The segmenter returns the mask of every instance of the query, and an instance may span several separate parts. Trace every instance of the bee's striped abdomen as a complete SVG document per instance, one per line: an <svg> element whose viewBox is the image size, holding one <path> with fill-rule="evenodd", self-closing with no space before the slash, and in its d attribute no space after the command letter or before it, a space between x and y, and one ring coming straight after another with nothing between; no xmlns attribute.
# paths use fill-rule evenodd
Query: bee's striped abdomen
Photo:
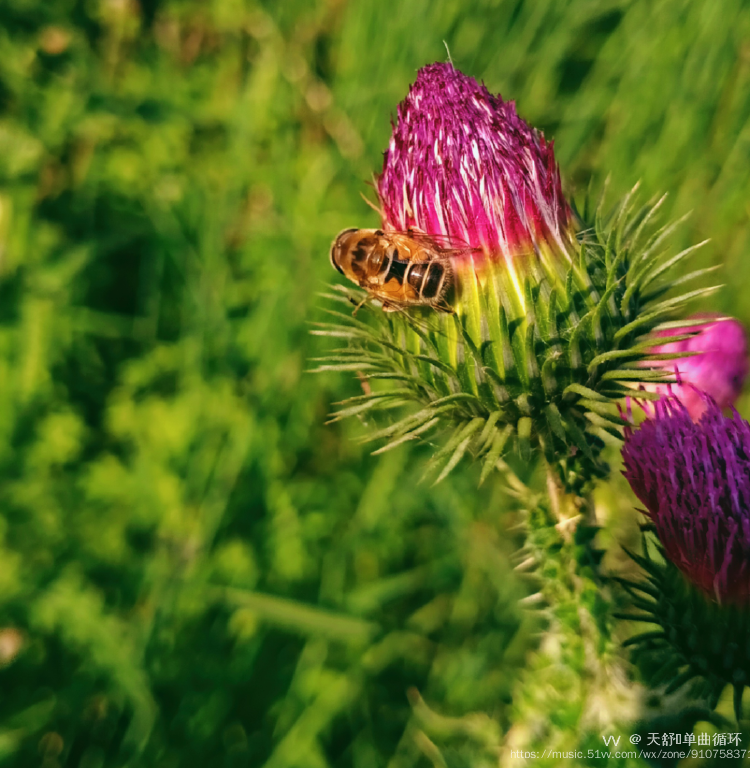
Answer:
<svg viewBox="0 0 750 768"><path fill-rule="evenodd" d="M422 300L431 300L437 298L440 294L444 286L446 275L446 266L444 263L435 261L412 263L407 278L408 282L414 289Z"/></svg>

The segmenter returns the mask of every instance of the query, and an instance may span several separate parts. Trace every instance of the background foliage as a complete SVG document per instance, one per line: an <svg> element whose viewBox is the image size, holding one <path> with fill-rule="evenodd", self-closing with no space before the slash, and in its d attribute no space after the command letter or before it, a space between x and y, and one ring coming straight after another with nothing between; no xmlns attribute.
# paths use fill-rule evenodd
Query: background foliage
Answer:
<svg viewBox="0 0 750 768"><path fill-rule="evenodd" d="M519 113L553 138L569 191L581 199L591 177L596 188L610 172L613 200L640 179L646 196L669 190L668 213L695 212L674 247L713 237L698 261L724 263L727 287L711 307L750 321L747 301L750 180L750 9L738 0L517 0L402 0L398 13L381 0L288 0L268 4L239 0L4 0L0 7L0 588L0 760L10 766L341 766L492 765L520 698L513 692L539 626L516 602L531 589L512 574L514 503L499 483L476 489L477 473L467 466L436 488L418 484L426 452L418 446L374 457L353 439L364 433L357 423L323 424L333 402L358 392L357 380L304 373L329 342L308 335L325 284L335 278L326 256L331 238L346 225L373 226L376 216L358 196L380 164L392 114L420 65L445 58L444 39L457 66L518 103ZM631 505L621 483L601 494L601 513L619 530ZM559 729L577 722L561 703ZM432 740L446 744L439 759Z"/></svg>

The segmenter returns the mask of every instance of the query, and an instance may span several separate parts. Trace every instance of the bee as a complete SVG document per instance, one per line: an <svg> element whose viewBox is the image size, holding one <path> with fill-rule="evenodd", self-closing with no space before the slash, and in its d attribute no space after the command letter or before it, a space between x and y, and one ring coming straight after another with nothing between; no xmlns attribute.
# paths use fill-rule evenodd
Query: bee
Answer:
<svg viewBox="0 0 750 768"><path fill-rule="evenodd" d="M389 232L379 229L352 229L343 230L335 239L330 252L331 263L341 274L367 291L366 301L374 299L380 301L384 311L396 311L415 306L428 306L443 312L453 311L444 298L453 281L452 256L474 250L469 248L449 248L439 245L435 237L411 229L404 232Z"/></svg>

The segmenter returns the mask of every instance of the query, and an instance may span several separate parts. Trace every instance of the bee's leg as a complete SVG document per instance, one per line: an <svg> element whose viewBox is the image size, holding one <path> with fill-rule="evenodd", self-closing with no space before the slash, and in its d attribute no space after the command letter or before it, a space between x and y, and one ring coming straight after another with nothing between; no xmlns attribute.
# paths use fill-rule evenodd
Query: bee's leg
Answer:
<svg viewBox="0 0 750 768"><path fill-rule="evenodd" d="M389 304L383 301L382 305L382 309L386 312L390 312L403 311L401 308L395 305Z"/></svg>
<svg viewBox="0 0 750 768"><path fill-rule="evenodd" d="M440 303L436 304L434 308L438 311L449 314L455 314L455 311L451 305L444 301Z"/></svg>
<svg viewBox="0 0 750 768"><path fill-rule="evenodd" d="M350 297L350 301L355 305L355 307L352 314L355 315L361 307L371 300L372 296L366 296L363 300L358 303L354 302L356 301Z"/></svg>

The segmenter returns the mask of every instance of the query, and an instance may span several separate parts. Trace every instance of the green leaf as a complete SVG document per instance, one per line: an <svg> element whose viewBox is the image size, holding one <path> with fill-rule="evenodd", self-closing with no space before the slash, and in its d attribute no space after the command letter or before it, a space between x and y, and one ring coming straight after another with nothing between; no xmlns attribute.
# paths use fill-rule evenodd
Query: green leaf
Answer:
<svg viewBox="0 0 750 768"><path fill-rule="evenodd" d="M621 437L616 437L606 430L592 425L587 428L587 432L602 440L605 444L620 450L622 447L623 441Z"/></svg>
<svg viewBox="0 0 750 768"><path fill-rule="evenodd" d="M568 386L563 392L563 396L570 394L577 394L583 397L593 400L607 401L607 398L602 394L580 384L574 383Z"/></svg>
<svg viewBox="0 0 750 768"><path fill-rule="evenodd" d="M701 321L693 317L688 319L673 321L667 321L659 324L653 328L653 332L691 327L702 324ZM712 322L718 322L732 318L720 315L720 316L710 318Z"/></svg>
<svg viewBox="0 0 750 768"><path fill-rule="evenodd" d="M533 423L531 417L523 417L518 420L516 429L517 433L520 457L525 461L530 461L531 457L531 442L530 444Z"/></svg>
<svg viewBox="0 0 750 768"><path fill-rule="evenodd" d="M642 369L618 369L605 372L601 377L602 380L624 380L639 381L645 383L657 383L661 384L672 383L677 383L672 372L644 368Z"/></svg>
<svg viewBox="0 0 750 768"><path fill-rule="evenodd" d="M688 256L708 243L708 239L687 248L670 258L664 261L656 267L648 274L643 277L640 282L641 290Z"/></svg>
<svg viewBox="0 0 750 768"><path fill-rule="evenodd" d="M527 370L527 378L530 383L539 378L539 371L537 357L535 349L536 328L536 324L529 320L526 332L526 345L525 354Z"/></svg>
<svg viewBox="0 0 750 768"><path fill-rule="evenodd" d="M422 424L416 428L409 431L382 447L372 452L372 455L378 455L387 452L408 441L415 439L439 424L441 418L435 417Z"/></svg>
<svg viewBox="0 0 750 768"><path fill-rule="evenodd" d="M479 484L481 485L495 466L500 457L509 438L513 432L513 427L508 425L501 431L497 431L493 440L492 445L486 456L483 463Z"/></svg>
<svg viewBox="0 0 750 768"><path fill-rule="evenodd" d="M643 326L647 326L653 322L659 316L669 311L669 307L658 311L653 311L645 312L615 332L613 339L616 344L618 342Z"/></svg>
<svg viewBox="0 0 750 768"><path fill-rule="evenodd" d="M614 336L614 340L618 341L637 329L650 323L661 315L671 311L676 307L693 299L713 293L720 289L723 286L718 285L696 290L671 299L666 300L652 307L645 313L641 315L617 331ZM693 321L693 325L697 324Z"/></svg>
<svg viewBox="0 0 750 768"><path fill-rule="evenodd" d="M547 421L553 433L565 442L567 441L567 437L561 416L557 406L553 403L549 403L545 409L545 413Z"/></svg>
<svg viewBox="0 0 750 768"><path fill-rule="evenodd" d="M643 296L643 303L651 303L666 293L679 286L691 281L705 276L723 268L722 264L713 266L697 270L682 276L660 286L652 292Z"/></svg>
<svg viewBox="0 0 750 768"><path fill-rule="evenodd" d="M341 420L364 412L382 403L382 401L374 399L364 403L334 412L331 416L325 423L327 424L331 424Z"/></svg>
<svg viewBox="0 0 750 768"><path fill-rule="evenodd" d="M437 358L419 354L413 356L415 360L420 360L448 374L453 377L457 377L457 372L449 365Z"/></svg>
<svg viewBox="0 0 750 768"><path fill-rule="evenodd" d="M456 428L452 436L443 448L436 453L429 462L425 471L425 475L429 474L435 466L441 463L446 456L450 457L435 483L439 482L453 469L463 456L475 432L481 428L486 421L481 418L474 418L468 424L464 424Z"/></svg>
<svg viewBox="0 0 750 768"><path fill-rule="evenodd" d="M455 467L463 457L471 441L472 437L471 434L463 439L456 448L453 454L433 484L433 486L441 482Z"/></svg>
<svg viewBox="0 0 750 768"><path fill-rule="evenodd" d="M654 340L650 339L626 349L620 350L614 350L600 354L591 361L588 367L589 373L593 372L598 365L615 360L621 360L631 358L638 358L638 361L651 361L681 359L691 357L703 353L699 351L692 351L669 353L650 353L647 351L655 346Z"/></svg>
<svg viewBox="0 0 750 768"><path fill-rule="evenodd" d="M559 382L556 373L558 369L559 356L552 353L543 361L541 375L542 385L546 396L550 400L555 394L559 387Z"/></svg>
<svg viewBox="0 0 750 768"><path fill-rule="evenodd" d="M649 207L645 215L641 220L632 238L627 243L627 247L629 251L634 252L642 235L651 221L659 211L669 194L665 192L656 203Z"/></svg>
<svg viewBox="0 0 750 768"><path fill-rule="evenodd" d="M367 642L381 631L377 624L289 599L236 588L214 587L210 591L230 604L242 606L252 610L263 620L270 624L306 635L320 635L341 641Z"/></svg>
<svg viewBox="0 0 750 768"><path fill-rule="evenodd" d="M322 365L308 371L310 373L333 372L342 372L349 371L353 372L362 371L377 370L378 366L373 364L353 363L348 363L344 364L340 364Z"/></svg>
<svg viewBox="0 0 750 768"><path fill-rule="evenodd" d="M652 313L661 312L665 310L670 310L695 299L707 296L721 289L724 285L715 285L698 289L661 302L652 308Z"/></svg>
<svg viewBox="0 0 750 768"><path fill-rule="evenodd" d="M606 228L604 218L604 202L610 181L610 177L608 174L604 181L595 212L595 231L598 237ZM604 247L605 243L600 241Z"/></svg>
<svg viewBox="0 0 750 768"><path fill-rule="evenodd" d="M591 325L594 330L597 346L601 346L602 332L600 325L601 316L605 309L607 303L624 280L624 277L614 281L609 285L592 314Z"/></svg>
<svg viewBox="0 0 750 768"><path fill-rule="evenodd" d="M643 250L636 256L631 259L630 272L634 272L635 268L642 263L646 263L653 253L661 244L667 238L683 223L692 215L690 211L678 219L665 225L655 232L646 244Z"/></svg>
<svg viewBox="0 0 750 768"><path fill-rule="evenodd" d="M647 363L661 361L680 360L703 355L703 351L698 350L694 351L690 351L682 352L645 354L637 361L625 363L628 367L635 367L642 363Z"/></svg>
<svg viewBox="0 0 750 768"><path fill-rule="evenodd" d="M550 339L555 339L559 338L559 330L557 318L558 309L557 305L558 301L558 295L557 288L553 287L550 293L547 317L547 324L548 334Z"/></svg>
<svg viewBox="0 0 750 768"><path fill-rule="evenodd" d="M396 434L400 434L404 431L408 431L421 425L432 418L438 415L454 411L454 405L448 404L436 407L434 403L414 414L409 415L399 421L380 430L369 434L362 438L362 442L366 443L389 437Z"/></svg>
<svg viewBox="0 0 750 768"><path fill-rule="evenodd" d="M624 423L616 405L610 402L606 403L596 400L591 400L583 398L578 401L576 405L586 408L590 411L597 414L602 417L621 427Z"/></svg>
<svg viewBox="0 0 750 768"><path fill-rule="evenodd" d="M488 418L478 440L479 450L480 453L487 449L489 442L495 431L495 426L497 422L503 415L503 411L500 409L492 412Z"/></svg>
<svg viewBox="0 0 750 768"><path fill-rule="evenodd" d="M575 446L580 449L589 460L594 461L594 457L589 444L584 433L573 419L569 417L563 421L565 430L570 437Z"/></svg>
<svg viewBox="0 0 750 768"><path fill-rule="evenodd" d="M410 397L414 397L414 390L410 388L396 388L388 390L373 391L369 393L348 398L342 401L338 401L333 405L352 405L356 403L383 398L402 396Z"/></svg>
<svg viewBox="0 0 750 768"><path fill-rule="evenodd" d="M624 251L623 246L623 241L626 234L628 224L636 197L636 194L640 187L640 180L634 184L621 203L612 229L616 234L615 247L615 252L619 255ZM617 266L607 264L607 269L612 271Z"/></svg>
<svg viewBox="0 0 750 768"><path fill-rule="evenodd" d="M608 415L604 416L604 417L597 413L590 411L586 411L584 415L587 420L596 427L606 431L612 435L618 437L621 435L621 429L625 426L625 422L620 419L616 421Z"/></svg>
<svg viewBox="0 0 750 768"><path fill-rule="evenodd" d="M341 338L362 338L356 331L337 328L328 330L311 330L309 333L314 336Z"/></svg>

